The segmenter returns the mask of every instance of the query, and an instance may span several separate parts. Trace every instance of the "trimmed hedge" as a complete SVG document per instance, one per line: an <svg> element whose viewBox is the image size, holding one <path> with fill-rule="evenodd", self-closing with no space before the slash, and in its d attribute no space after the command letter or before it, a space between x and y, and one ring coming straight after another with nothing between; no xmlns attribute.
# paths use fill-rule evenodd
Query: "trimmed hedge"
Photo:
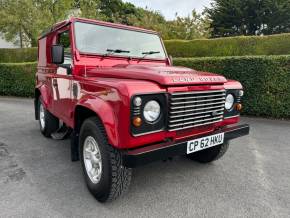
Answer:
<svg viewBox="0 0 290 218"><path fill-rule="evenodd" d="M261 55L285 55L290 54L290 34L276 34L278 35L260 36L251 36L231 37L212 39L184 40L168 40L164 41L168 53L174 57L205 57L228 56L238 56ZM33 62L37 60L37 48L18 48L14 49L0 49L0 63L12 63L29 62Z"/></svg>
<svg viewBox="0 0 290 218"><path fill-rule="evenodd" d="M38 52L37 48L15 48L11 49L7 48L1 48L0 51L0 63L14 63L29 62L33 62L37 60L37 52Z"/></svg>
<svg viewBox="0 0 290 218"><path fill-rule="evenodd" d="M169 54L175 57L203 57L226 56L238 56L261 55L285 55L290 54L290 34L278 34L280 35L260 36L252 36L232 37L212 39L203 39L187 41L185 40L171 40L165 41L165 46Z"/></svg>
<svg viewBox="0 0 290 218"><path fill-rule="evenodd" d="M244 114L278 118L290 118L290 56L253 56L249 57L246 56L242 57L226 57L204 58L180 58L174 59L174 65L184 66L198 70L213 72L224 75L226 78L240 81L244 87L245 93L243 102L244 108Z"/></svg>
<svg viewBox="0 0 290 218"><path fill-rule="evenodd" d="M10 63L6 64L2 63L1 65L0 63L0 96L14 96L29 97L33 97L34 93L35 79L36 67L37 63Z"/></svg>
<svg viewBox="0 0 290 218"><path fill-rule="evenodd" d="M240 81L243 85L245 90L245 94L243 103L244 107L244 114L278 118L290 118L290 56L254 56L246 57L226 57L204 58L178 58L174 59L174 65L184 66L200 70L218 73L224 75L228 78ZM12 64L0 64L0 95L32 97L34 93L34 80L36 69L36 63L16 63Z"/></svg>

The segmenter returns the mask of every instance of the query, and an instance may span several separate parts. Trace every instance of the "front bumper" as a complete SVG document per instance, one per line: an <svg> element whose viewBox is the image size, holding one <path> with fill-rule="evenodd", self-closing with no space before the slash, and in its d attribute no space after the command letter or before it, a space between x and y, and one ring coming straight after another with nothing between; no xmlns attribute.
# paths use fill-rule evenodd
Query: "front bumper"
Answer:
<svg viewBox="0 0 290 218"><path fill-rule="evenodd" d="M192 138L185 141L174 143L170 142L166 142L152 145L123 152L123 164L127 167L132 168L149 163L155 161L160 160L164 160L170 157L177 156L185 155L187 150L187 142L194 139L203 137L220 133L224 132L225 136L225 142L229 141L229 140L243 136L248 135L250 128L248 124L240 125L239 126L229 127L204 135Z"/></svg>

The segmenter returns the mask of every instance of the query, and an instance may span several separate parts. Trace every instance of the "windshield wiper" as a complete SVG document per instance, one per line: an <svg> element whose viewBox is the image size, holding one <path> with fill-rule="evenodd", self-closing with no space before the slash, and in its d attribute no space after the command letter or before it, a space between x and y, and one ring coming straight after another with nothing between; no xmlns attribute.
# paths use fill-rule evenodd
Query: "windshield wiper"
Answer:
<svg viewBox="0 0 290 218"><path fill-rule="evenodd" d="M139 58L139 61L137 62L139 62L145 58L146 56L154 54L158 54L161 52L159 51L149 51L147 52L142 52L143 58L142 56L140 60Z"/></svg>
<svg viewBox="0 0 290 218"><path fill-rule="evenodd" d="M108 52L102 55L102 59L109 55L117 53L130 53L130 51L119 49L107 49L106 51Z"/></svg>
<svg viewBox="0 0 290 218"><path fill-rule="evenodd" d="M109 49L105 50L109 53L105 54L107 55L115 53L130 53L130 51L119 49Z"/></svg>
<svg viewBox="0 0 290 218"><path fill-rule="evenodd" d="M146 52L142 52L143 56L144 54L143 58L147 56L148 55L157 54L161 52L159 51L150 51Z"/></svg>

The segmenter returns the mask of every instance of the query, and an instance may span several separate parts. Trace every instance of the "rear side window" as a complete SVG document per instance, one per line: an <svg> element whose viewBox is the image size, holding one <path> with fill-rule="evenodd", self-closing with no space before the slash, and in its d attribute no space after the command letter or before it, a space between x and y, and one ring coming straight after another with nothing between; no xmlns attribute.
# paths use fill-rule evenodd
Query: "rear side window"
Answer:
<svg viewBox="0 0 290 218"><path fill-rule="evenodd" d="M50 59L48 59L47 54L47 37L42 37L44 38L39 39L38 46L38 66L41 67L45 67L50 61Z"/></svg>
<svg viewBox="0 0 290 218"><path fill-rule="evenodd" d="M69 31L65 31L65 32L59 34L58 37L58 44L62 45L64 48L64 64L70 64L72 63L71 46L69 34Z"/></svg>

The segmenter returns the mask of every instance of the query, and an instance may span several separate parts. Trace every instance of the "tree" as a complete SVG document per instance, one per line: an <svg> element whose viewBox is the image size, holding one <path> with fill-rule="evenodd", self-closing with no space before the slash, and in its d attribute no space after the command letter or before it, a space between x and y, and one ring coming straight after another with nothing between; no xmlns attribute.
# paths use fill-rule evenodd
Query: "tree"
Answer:
<svg viewBox="0 0 290 218"><path fill-rule="evenodd" d="M153 11L149 11L147 8L145 9L138 8L138 16L132 17L130 21L135 25L147 29L151 29L156 31L160 33L163 39L180 39L189 40L199 38L205 38L209 36L209 20L196 12L195 10L192 11L192 15L187 17L180 17L176 15L175 19L171 21L167 21L159 12Z"/></svg>
<svg viewBox="0 0 290 218"><path fill-rule="evenodd" d="M48 23L51 25L61 20L67 19L67 18L70 14L73 7L72 7L75 1L73 0L34 0L33 3L37 9L39 11L44 15L46 15L45 19L47 20L47 24Z"/></svg>
<svg viewBox="0 0 290 218"><path fill-rule="evenodd" d="M132 25L133 24L129 21L131 17L133 17L137 15L137 9L133 4L119 0L100 0L98 9L100 13L103 17L103 20L110 22L115 22L124 24L128 25Z"/></svg>
<svg viewBox="0 0 290 218"><path fill-rule="evenodd" d="M265 28L263 30L263 34L274 34L285 33L290 32L290 0L267 0L267 7L265 11L265 17L264 15L265 20L264 24Z"/></svg>
<svg viewBox="0 0 290 218"><path fill-rule="evenodd" d="M77 11L76 15L88 18L106 19L99 11L100 0L0 0L0 14L1 18L0 23L0 31L6 40L19 44L21 47L26 46L37 46L37 39L43 30L50 28L55 23L66 19L75 14L76 9Z"/></svg>
<svg viewBox="0 0 290 218"><path fill-rule="evenodd" d="M42 30L46 29L56 22L60 20L66 19L68 15L68 11L72 9L72 0L6 0L0 0L0 14L1 18L0 23L0 31L4 36L5 39L16 43L19 41L20 47L27 46L37 46L37 38L40 34Z"/></svg>
<svg viewBox="0 0 290 218"><path fill-rule="evenodd" d="M209 20L196 12L194 9L191 16L183 17L176 16L175 20L167 22L168 26L168 38L173 39L182 39L187 40L199 38L203 38L208 37L209 33L208 29L209 27Z"/></svg>
<svg viewBox="0 0 290 218"><path fill-rule="evenodd" d="M42 23L36 18L40 15L37 10L33 7L32 1L28 0L24 1L12 0L2 0L0 4L0 14L1 18L0 23L0 31L8 41L17 42L19 41L20 46L22 47L30 43L31 44L35 45L36 41L36 38L38 27Z"/></svg>
<svg viewBox="0 0 290 218"><path fill-rule="evenodd" d="M289 32L290 30L290 0L215 0L211 5L211 7L205 9L205 13L210 20L212 20L210 27L212 28L212 37L221 37L241 35L254 35L269 34Z"/></svg>
<svg viewBox="0 0 290 218"><path fill-rule="evenodd" d="M209 21L194 11L191 16L184 18L176 16L176 19L172 21L166 21L163 15L158 12L150 10L136 7L130 3L126 3L120 0L0 0L0 31L4 36L6 40L19 43L21 47L26 46L37 46L37 39L43 30L47 29L57 22L67 19L71 16L77 16L119 23L128 25L132 25L154 30L161 33L163 39L191 39L205 37L209 34L206 30Z"/></svg>
<svg viewBox="0 0 290 218"><path fill-rule="evenodd" d="M167 37L166 22L165 18L158 12L154 11L149 11L146 7L146 9L141 8L137 8L137 13L135 16L131 16L129 19L129 21L132 25L137 26L142 28L154 30L162 34L163 37Z"/></svg>
<svg viewBox="0 0 290 218"><path fill-rule="evenodd" d="M73 4L73 10L77 10L77 13L72 13L72 15L77 16L94 19L106 20L106 16L100 12L100 1L102 0L75 0Z"/></svg>

